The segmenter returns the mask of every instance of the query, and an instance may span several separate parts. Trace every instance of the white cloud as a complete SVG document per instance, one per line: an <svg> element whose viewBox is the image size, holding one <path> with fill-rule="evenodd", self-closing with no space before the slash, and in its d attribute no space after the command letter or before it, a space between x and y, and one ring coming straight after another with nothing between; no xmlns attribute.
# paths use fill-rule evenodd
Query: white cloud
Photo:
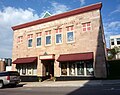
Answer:
<svg viewBox="0 0 120 95"><path fill-rule="evenodd" d="M104 28L108 30L106 31L112 31L110 32L118 31L120 28L120 21L115 21L111 22L107 22L105 25L106 28Z"/></svg>
<svg viewBox="0 0 120 95"><path fill-rule="evenodd" d="M104 23L104 27L105 35L106 39L107 47L109 47L109 40L111 35L116 35L120 34L120 30L119 32L120 28L120 21L112 21L114 22L110 22Z"/></svg>
<svg viewBox="0 0 120 95"><path fill-rule="evenodd" d="M120 5L118 6L117 7L114 11L113 10L110 14L110 15L116 13L120 13Z"/></svg>
<svg viewBox="0 0 120 95"><path fill-rule="evenodd" d="M80 0L80 6L83 6L85 4L85 0Z"/></svg>
<svg viewBox="0 0 120 95"><path fill-rule="evenodd" d="M12 26L27 22L38 19L40 17L36 14L34 14L34 10L30 8L29 8L25 10L21 9L22 8L17 9L12 7L4 7L3 10L0 10L0 57L11 57L12 55L12 46L13 36L13 32L11 28Z"/></svg>
<svg viewBox="0 0 120 95"><path fill-rule="evenodd" d="M1 10L0 11L0 58L3 57L3 58L6 57L11 57L12 55L13 34L13 30L10 28L13 26L18 25L23 23L32 21L38 19L39 19L39 18L38 14L35 14L33 9L29 8L24 10L25 9L20 8L16 9L18 8L10 7L5 7ZM52 2L51 5L52 7L47 10L46 10L39 16L42 16L45 11L47 11L53 14L57 14L60 13L65 12L70 9L65 5L61 4L60 4L56 2Z"/></svg>
<svg viewBox="0 0 120 95"><path fill-rule="evenodd" d="M47 7L49 8L46 10L45 9L43 13L42 14L42 15L47 11L51 13L53 15L65 12L69 10L70 8L67 6L63 4L61 4L57 2L51 2L51 7Z"/></svg>
<svg viewBox="0 0 120 95"><path fill-rule="evenodd" d="M55 2L53 2L52 5L53 9L52 7L52 11L55 15L56 14L68 11L69 9L66 5Z"/></svg>

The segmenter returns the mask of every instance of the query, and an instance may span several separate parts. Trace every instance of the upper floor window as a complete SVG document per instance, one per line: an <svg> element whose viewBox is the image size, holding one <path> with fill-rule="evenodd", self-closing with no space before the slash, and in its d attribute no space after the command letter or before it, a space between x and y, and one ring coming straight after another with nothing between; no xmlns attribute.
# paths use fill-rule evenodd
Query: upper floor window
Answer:
<svg viewBox="0 0 120 95"><path fill-rule="evenodd" d="M82 27L83 31L90 31L91 29L91 22L86 22L88 23L82 23Z"/></svg>
<svg viewBox="0 0 120 95"><path fill-rule="evenodd" d="M41 46L41 40L42 32L38 32L40 33L36 33L36 43L37 41L36 46Z"/></svg>
<svg viewBox="0 0 120 95"><path fill-rule="evenodd" d="M32 47L32 46L33 34L29 34L28 37L28 47Z"/></svg>
<svg viewBox="0 0 120 95"><path fill-rule="evenodd" d="M61 34L62 30L63 29L56 29L56 43L58 44L62 43L62 32Z"/></svg>
<svg viewBox="0 0 120 95"><path fill-rule="evenodd" d="M20 43L23 41L23 36L19 36L17 39L17 42Z"/></svg>
<svg viewBox="0 0 120 95"><path fill-rule="evenodd" d="M111 39L111 45L114 45L114 39Z"/></svg>
<svg viewBox="0 0 120 95"><path fill-rule="evenodd" d="M120 38L117 38L117 45L120 45Z"/></svg>
<svg viewBox="0 0 120 95"><path fill-rule="evenodd" d="M47 31L45 32L46 34L46 45L50 45L51 43L51 31Z"/></svg>
<svg viewBox="0 0 120 95"><path fill-rule="evenodd" d="M73 32L67 32L67 42L69 42L74 41L73 36Z"/></svg>
<svg viewBox="0 0 120 95"><path fill-rule="evenodd" d="M67 40L68 44L69 42L73 42L74 41L74 37L73 26L69 26L71 27L67 27Z"/></svg>

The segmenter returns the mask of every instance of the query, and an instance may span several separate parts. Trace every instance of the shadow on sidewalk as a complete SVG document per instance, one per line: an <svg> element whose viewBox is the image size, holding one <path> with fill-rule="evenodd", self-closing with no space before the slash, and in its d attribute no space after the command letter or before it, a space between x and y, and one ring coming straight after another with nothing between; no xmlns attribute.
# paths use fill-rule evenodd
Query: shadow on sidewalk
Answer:
<svg viewBox="0 0 120 95"><path fill-rule="evenodd" d="M96 80L96 84L91 84L94 83L94 82L90 80L91 81L89 81L81 87L77 88L76 90L72 91L65 95L120 95L120 84L115 84L117 85L113 84L104 84L103 86L103 83L99 84L99 82L98 84Z"/></svg>

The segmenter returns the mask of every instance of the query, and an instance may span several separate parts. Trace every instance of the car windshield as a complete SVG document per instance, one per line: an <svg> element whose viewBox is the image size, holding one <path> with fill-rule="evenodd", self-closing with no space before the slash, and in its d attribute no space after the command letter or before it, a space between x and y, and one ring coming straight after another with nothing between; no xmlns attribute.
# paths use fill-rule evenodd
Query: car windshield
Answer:
<svg viewBox="0 0 120 95"><path fill-rule="evenodd" d="M17 72L9 72L9 75L12 76L19 76L21 75Z"/></svg>
<svg viewBox="0 0 120 95"><path fill-rule="evenodd" d="M8 73L4 72L0 72L0 76L8 76Z"/></svg>
<svg viewBox="0 0 120 95"><path fill-rule="evenodd" d="M14 71L10 71L8 72L0 72L0 76L20 76L20 74L18 72Z"/></svg>

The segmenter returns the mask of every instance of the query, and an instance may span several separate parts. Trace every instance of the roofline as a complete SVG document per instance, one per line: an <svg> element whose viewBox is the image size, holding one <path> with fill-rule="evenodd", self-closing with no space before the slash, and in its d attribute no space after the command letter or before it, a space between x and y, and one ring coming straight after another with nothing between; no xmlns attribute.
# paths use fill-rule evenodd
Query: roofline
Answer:
<svg viewBox="0 0 120 95"><path fill-rule="evenodd" d="M120 34L114 34L116 35L111 35L110 38L112 38L120 36Z"/></svg>
<svg viewBox="0 0 120 95"><path fill-rule="evenodd" d="M100 2L98 3L87 6L79 8L74 10L59 14L45 18L41 19L26 23L15 26L12 27L13 30L15 30L28 27L31 26L43 23L51 21L58 19L64 18L70 16L82 13L87 12L93 10L101 9L102 7L102 3Z"/></svg>

